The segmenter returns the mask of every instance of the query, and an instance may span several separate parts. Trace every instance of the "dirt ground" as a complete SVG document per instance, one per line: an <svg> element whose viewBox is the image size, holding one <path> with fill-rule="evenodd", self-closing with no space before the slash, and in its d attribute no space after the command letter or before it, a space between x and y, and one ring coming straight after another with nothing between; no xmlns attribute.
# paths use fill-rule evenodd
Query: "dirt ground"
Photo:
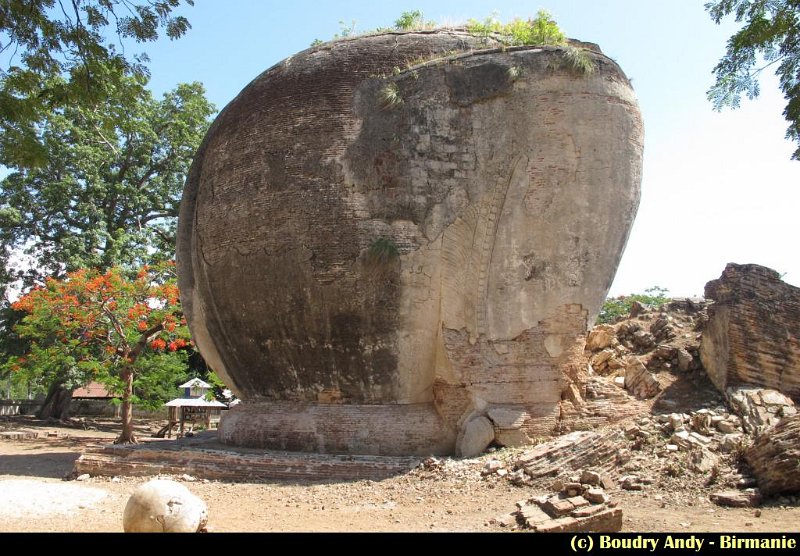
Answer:
<svg viewBox="0 0 800 556"><path fill-rule="evenodd" d="M513 511L517 501L549 492L544 484L519 487L496 475L482 477L480 472L487 458L513 458L512 451L500 450L473 460L444 459L442 468L432 471L421 469L380 481L336 482L317 484L295 484L287 482L231 483L212 481L186 481L186 486L208 503L211 531L504 531L490 520ZM122 511L131 492L147 478L94 477L84 481L63 481L84 447L89 444L110 441L116 436L112 429L94 431L37 424L31 420L3 418L0 428L38 429L59 435L31 440L0 440L0 531L122 531ZM624 514L624 531L747 531L796 531L800 521L800 506L797 499L779 499L763 505L758 518L754 509L721 508L708 501L708 490L676 481L653 485L644 491L610 490L612 497L619 502Z"/></svg>

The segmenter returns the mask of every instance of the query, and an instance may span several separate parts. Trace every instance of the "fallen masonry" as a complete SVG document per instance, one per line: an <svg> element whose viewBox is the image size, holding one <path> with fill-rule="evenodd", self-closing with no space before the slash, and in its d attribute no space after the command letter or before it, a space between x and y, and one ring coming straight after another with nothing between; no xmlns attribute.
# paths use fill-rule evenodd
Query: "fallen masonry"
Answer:
<svg viewBox="0 0 800 556"><path fill-rule="evenodd" d="M762 499L760 493L754 489L747 489L745 490L738 490L717 492L710 495L710 500L716 504L721 506L734 507L756 507L760 505Z"/></svg>
<svg viewBox="0 0 800 556"><path fill-rule="evenodd" d="M40 434L38 431L22 430L13 430L11 431L6 431L0 432L0 440L27 440L39 438Z"/></svg>
<svg viewBox="0 0 800 556"><path fill-rule="evenodd" d="M604 434L592 431L577 431L563 436L525 451L516 461L515 468L522 471L531 479L547 476L555 476L567 470L578 470L590 465L608 470L614 467L615 455L621 435L618 431L612 431Z"/></svg>
<svg viewBox="0 0 800 556"><path fill-rule="evenodd" d="M513 527L540 532L616 532L622 529L622 509L618 507L599 485L601 473L597 471L588 472L584 469L583 473L569 478L567 482L557 481L554 487L559 493L531 498L517 503L518 510L507 516L496 518L493 522L503 527ZM592 483L582 483L583 479L589 479Z"/></svg>
<svg viewBox="0 0 800 556"><path fill-rule="evenodd" d="M782 418L797 414L794 402L790 398L775 390L750 387L742 388L728 388L727 395L729 404L732 408L741 418L745 430L752 434L757 434L775 426Z"/></svg>
<svg viewBox="0 0 800 556"><path fill-rule="evenodd" d="M745 453L745 459L751 467L758 482L759 487L764 495L787 494L800 493L800 414L796 414L780 421L775 427L764 432L757 436L753 444Z"/></svg>

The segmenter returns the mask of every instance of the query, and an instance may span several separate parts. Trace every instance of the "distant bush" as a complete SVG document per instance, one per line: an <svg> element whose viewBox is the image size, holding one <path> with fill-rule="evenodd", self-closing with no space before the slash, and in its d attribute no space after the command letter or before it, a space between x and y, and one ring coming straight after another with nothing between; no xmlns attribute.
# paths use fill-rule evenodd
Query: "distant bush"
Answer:
<svg viewBox="0 0 800 556"><path fill-rule="evenodd" d="M550 14L545 10L539 10L535 19L524 20L517 18L508 23L503 24L493 15L481 21L470 19L467 24L467 30L474 35L487 37L492 36L512 45L562 45L566 43L566 37Z"/></svg>
<svg viewBox="0 0 800 556"><path fill-rule="evenodd" d="M414 11L403 12L399 18L395 22L394 28L397 30L407 31L414 30L422 30L431 29L436 27L436 22L425 20L423 13L419 10L412 10Z"/></svg>
<svg viewBox="0 0 800 556"><path fill-rule="evenodd" d="M657 286L646 289L644 294L634 294L607 299L603 305L597 320L598 324L613 323L619 317L628 315L634 302L638 302L646 306L653 308L660 306L671 299L666 295L668 289Z"/></svg>

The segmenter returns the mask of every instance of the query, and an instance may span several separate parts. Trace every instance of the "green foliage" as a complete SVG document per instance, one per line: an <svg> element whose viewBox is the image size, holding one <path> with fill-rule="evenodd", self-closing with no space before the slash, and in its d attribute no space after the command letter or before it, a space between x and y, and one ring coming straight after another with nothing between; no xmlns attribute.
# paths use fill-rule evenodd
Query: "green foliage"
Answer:
<svg viewBox="0 0 800 556"><path fill-rule="evenodd" d="M400 254L396 246L391 239L381 237L373 242L368 249L367 252L366 258L369 263L376 265L386 264L398 258Z"/></svg>
<svg viewBox="0 0 800 556"><path fill-rule="evenodd" d="M47 114L36 122L37 139L46 154L46 162L34 168L28 167L26 158L17 158L8 150L0 151L0 162L14 171L0 181L0 254L22 249L32 258L33 265L27 278L28 285L47 276L87 267L107 269L115 265L137 266L148 260L173 258L178 207L189 166L209 123L214 107L207 101L200 83L182 84L159 100L153 98L142 78L127 77L120 80L115 90L100 102L69 105Z"/></svg>
<svg viewBox="0 0 800 556"><path fill-rule="evenodd" d="M390 109L401 105L403 102L398 86L394 83L388 83L383 86L379 92L379 99L383 109Z"/></svg>
<svg viewBox="0 0 800 556"><path fill-rule="evenodd" d="M468 20L466 27L468 32L474 35L487 38L494 34L508 34L503 32L504 26L497 18L496 12L481 21L474 19Z"/></svg>
<svg viewBox="0 0 800 556"><path fill-rule="evenodd" d="M468 32L481 37L492 37L506 44L513 45L562 45L566 43L566 37L552 18L551 14L545 10L539 10L535 19L524 20L517 18L508 23L502 24L494 14L481 21L470 19L467 24Z"/></svg>
<svg viewBox="0 0 800 556"><path fill-rule="evenodd" d="M21 338L15 328L27 314L23 311L17 311L9 305L4 305L0 310L0 351L5 357L12 356L18 357L23 356L30 350L30 344L28 340ZM10 390L14 398L25 397L29 390L29 386L32 386L32 393L36 393L42 389L23 380L14 380L11 371L0 364L0 399Z"/></svg>
<svg viewBox="0 0 800 556"><path fill-rule="evenodd" d="M334 39L339 39L344 38L351 37L356 35L356 27L357 23L356 20L352 20L349 25L341 19L339 22L340 32L334 35Z"/></svg>
<svg viewBox="0 0 800 556"><path fill-rule="evenodd" d="M467 31L476 36L493 39L509 46L533 45L538 46L564 46L563 56L566 66L582 73L591 74L595 69L595 64L585 49L568 45L566 37L550 13L545 10L539 10L536 17L525 20L517 18L508 23L501 23L495 13L481 21L470 18L466 25ZM380 33L386 32L435 29L438 25L433 21L425 20L421 10L404 11L395 22L393 28L379 28L374 31ZM383 109L390 109L403 102L395 85L389 84L379 92ZM333 37L338 39L355 35L355 20L348 26L340 20L341 31ZM409 60L408 67L433 59L429 57L421 57L413 62ZM512 80L519 76L519 68L511 68L509 75ZM311 43L312 48L319 45L323 42L317 39ZM395 73L401 72L398 66ZM437 54L436 58L443 57Z"/></svg>
<svg viewBox="0 0 800 556"><path fill-rule="evenodd" d="M569 45L565 36L549 12L541 9L537 14L536 18L525 20L517 18L508 23L502 24L494 14L481 21L471 19L467 24L467 30L474 35L486 38L492 38L510 46L532 45L539 46L563 46L563 58L566 66L581 73L590 74L595 71L595 64L585 49Z"/></svg>
<svg viewBox="0 0 800 556"><path fill-rule="evenodd" d="M205 399L209 401L217 400L224 402L230 401L223 396L223 391L227 389L227 387L216 374L216 373L209 369L205 379L207 383L211 385L211 389L207 393Z"/></svg>
<svg viewBox="0 0 800 556"><path fill-rule="evenodd" d="M189 379L187 368L187 359L188 355L186 350L178 350L173 352L167 351L155 352L149 351L140 357L137 366L137 372L133 384L133 395L130 401L135 405L145 409L156 410L162 407L165 402L180 397L182 393L178 386ZM115 385L114 392L124 393L124 384L119 380Z"/></svg>
<svg viewBox="0 0 800 556"><path fill-rule="evenodd" d="M401 30L410 30L415 28L423 22L423 13L419 10L414 10L412 11L403 12L399 18L395 22L395 28Z"/></svg>
<svg viewBox="0 0 800 556"><path fill-rule="evenodd" d="M156 40L161 32L173 40L182 36L190 27L187 18L172 14L182 0L72 0L66 3L59 0L3 0L0 4L0 52L5 54L0 70L0 150L14 152L12 157L30 167L35 167L46 162L48 154L41 143L37 128L38 122L49 113L67 106L99 103L111 93L123 78L133 76L141 78L147 76L147 58L144 54L128 57L107 40L106 34L115 34L117 43L122 44L126 41L146 42ZM193 5L193 0L185 0L186 4Z"/></svg>
<svg viewBox="0 0 800 556"><path fill-rule="evenodd" d="M587 74L592 74L596 69L595 64L585 49L576 47L569 45L564 45L563 56L568 65L568 66L580 73Z"/></svg>
<svg viewBox="0 0 800 556"><path fill-rule="evenodd" d="M719 24L724 17L733 14L737 22L744 22L744 26L728 40L726 53L713 70L716 81L707 94L715 109L720 110L725 107L738 108L743 94L752 100L760 94L759 80L760 72L776 64L775 72L779 79L780 87L787 101L783 114L789 125L785 137L800 144L800 4L795 0L718 0L704 5L714 21ZM800 145L793 154L792 159L800 160ZM757 66L760 58L764 60L764 65Z"/></svg>
<svg viewBox="0 0 800 556"><path fill-rule="evenodd" d="M154 408L177 394L174 387L187 374L186 350L190 348L189 333L180 308L174 263L168 262L150 267L143 267L133 276L116 267L104 272L84 269L71 273L63 280L48 279L43 287L36 287L12 305L13 310L25 313L25 317L13 328L20 337L28 342L28 349L23 355L11 357L3 364L4 372L12 374L17 382L32 383L44 388L54 383L73 388L94 380L106 384L113 391L122 394L123 404L138 404ZM123 413L123 431L125 427L125 417Z"/></svg>
<svg viewBox="0 0 800 556"><path fill-rule="evenodd" d="M425 20L423 14L420 10L415 10L411 11L403 12L399 18L395 22L395 29L405 31L431 29L436 27L435 22Z"/></svg>
<svg viewBox="0 0 800 556"><path fill-rule="evenodd" d="M566 43L566 37L552 17L550 13L545 10L540 10L534 20L523 26L519 33L512 33L512 36L518 36L522 44L560 45Z"/></svg>
<svg viewBox="0 0 800 556"><path fill-rule="evenodd" d="M657 307L669 301L669 297L666 295L668 290L659 286L655 286L645 290L645 294L634 294L607 299L603 305L597 320L598 323L614 323L618 317L627 316L630 312L634 301L650 307Z"/></svg>

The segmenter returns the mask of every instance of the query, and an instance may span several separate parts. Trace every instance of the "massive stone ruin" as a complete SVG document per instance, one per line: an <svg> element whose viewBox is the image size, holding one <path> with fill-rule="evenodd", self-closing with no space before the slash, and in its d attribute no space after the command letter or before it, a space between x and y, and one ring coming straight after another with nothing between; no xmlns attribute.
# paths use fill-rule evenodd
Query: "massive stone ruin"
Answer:
<svg viewBox="0 0 800 556"><path fill-rule="evenodd" d="M371 454L471 454L492 442L522 444L556 430L564 404L580 404L585 382L584 332L599 310L612 281L638 205L643 135L641 118L632 88L620 68L594 45L580 42L596 68L589 74L571 67L563 47L502 47L491 40L452 30L380 34L338 41L300 52L259 75L218 117L199 150L186 185L179 224L178 261L182 300L195 341L207 361L244 402L222 419L219 439L230 444L304 451Z"/></svg>
<svg viewBox="0 0 800 556"><path fill-rule="evenodd" d="M773 389L787 395L796 402L800 402L800 289L782 281L778 272L759 265L729 263L720 278L706 283L705 296L715 301L709 310L709 320L701 343L701 359L711 380L721 392L741 386L757 386Z"/></svg>

